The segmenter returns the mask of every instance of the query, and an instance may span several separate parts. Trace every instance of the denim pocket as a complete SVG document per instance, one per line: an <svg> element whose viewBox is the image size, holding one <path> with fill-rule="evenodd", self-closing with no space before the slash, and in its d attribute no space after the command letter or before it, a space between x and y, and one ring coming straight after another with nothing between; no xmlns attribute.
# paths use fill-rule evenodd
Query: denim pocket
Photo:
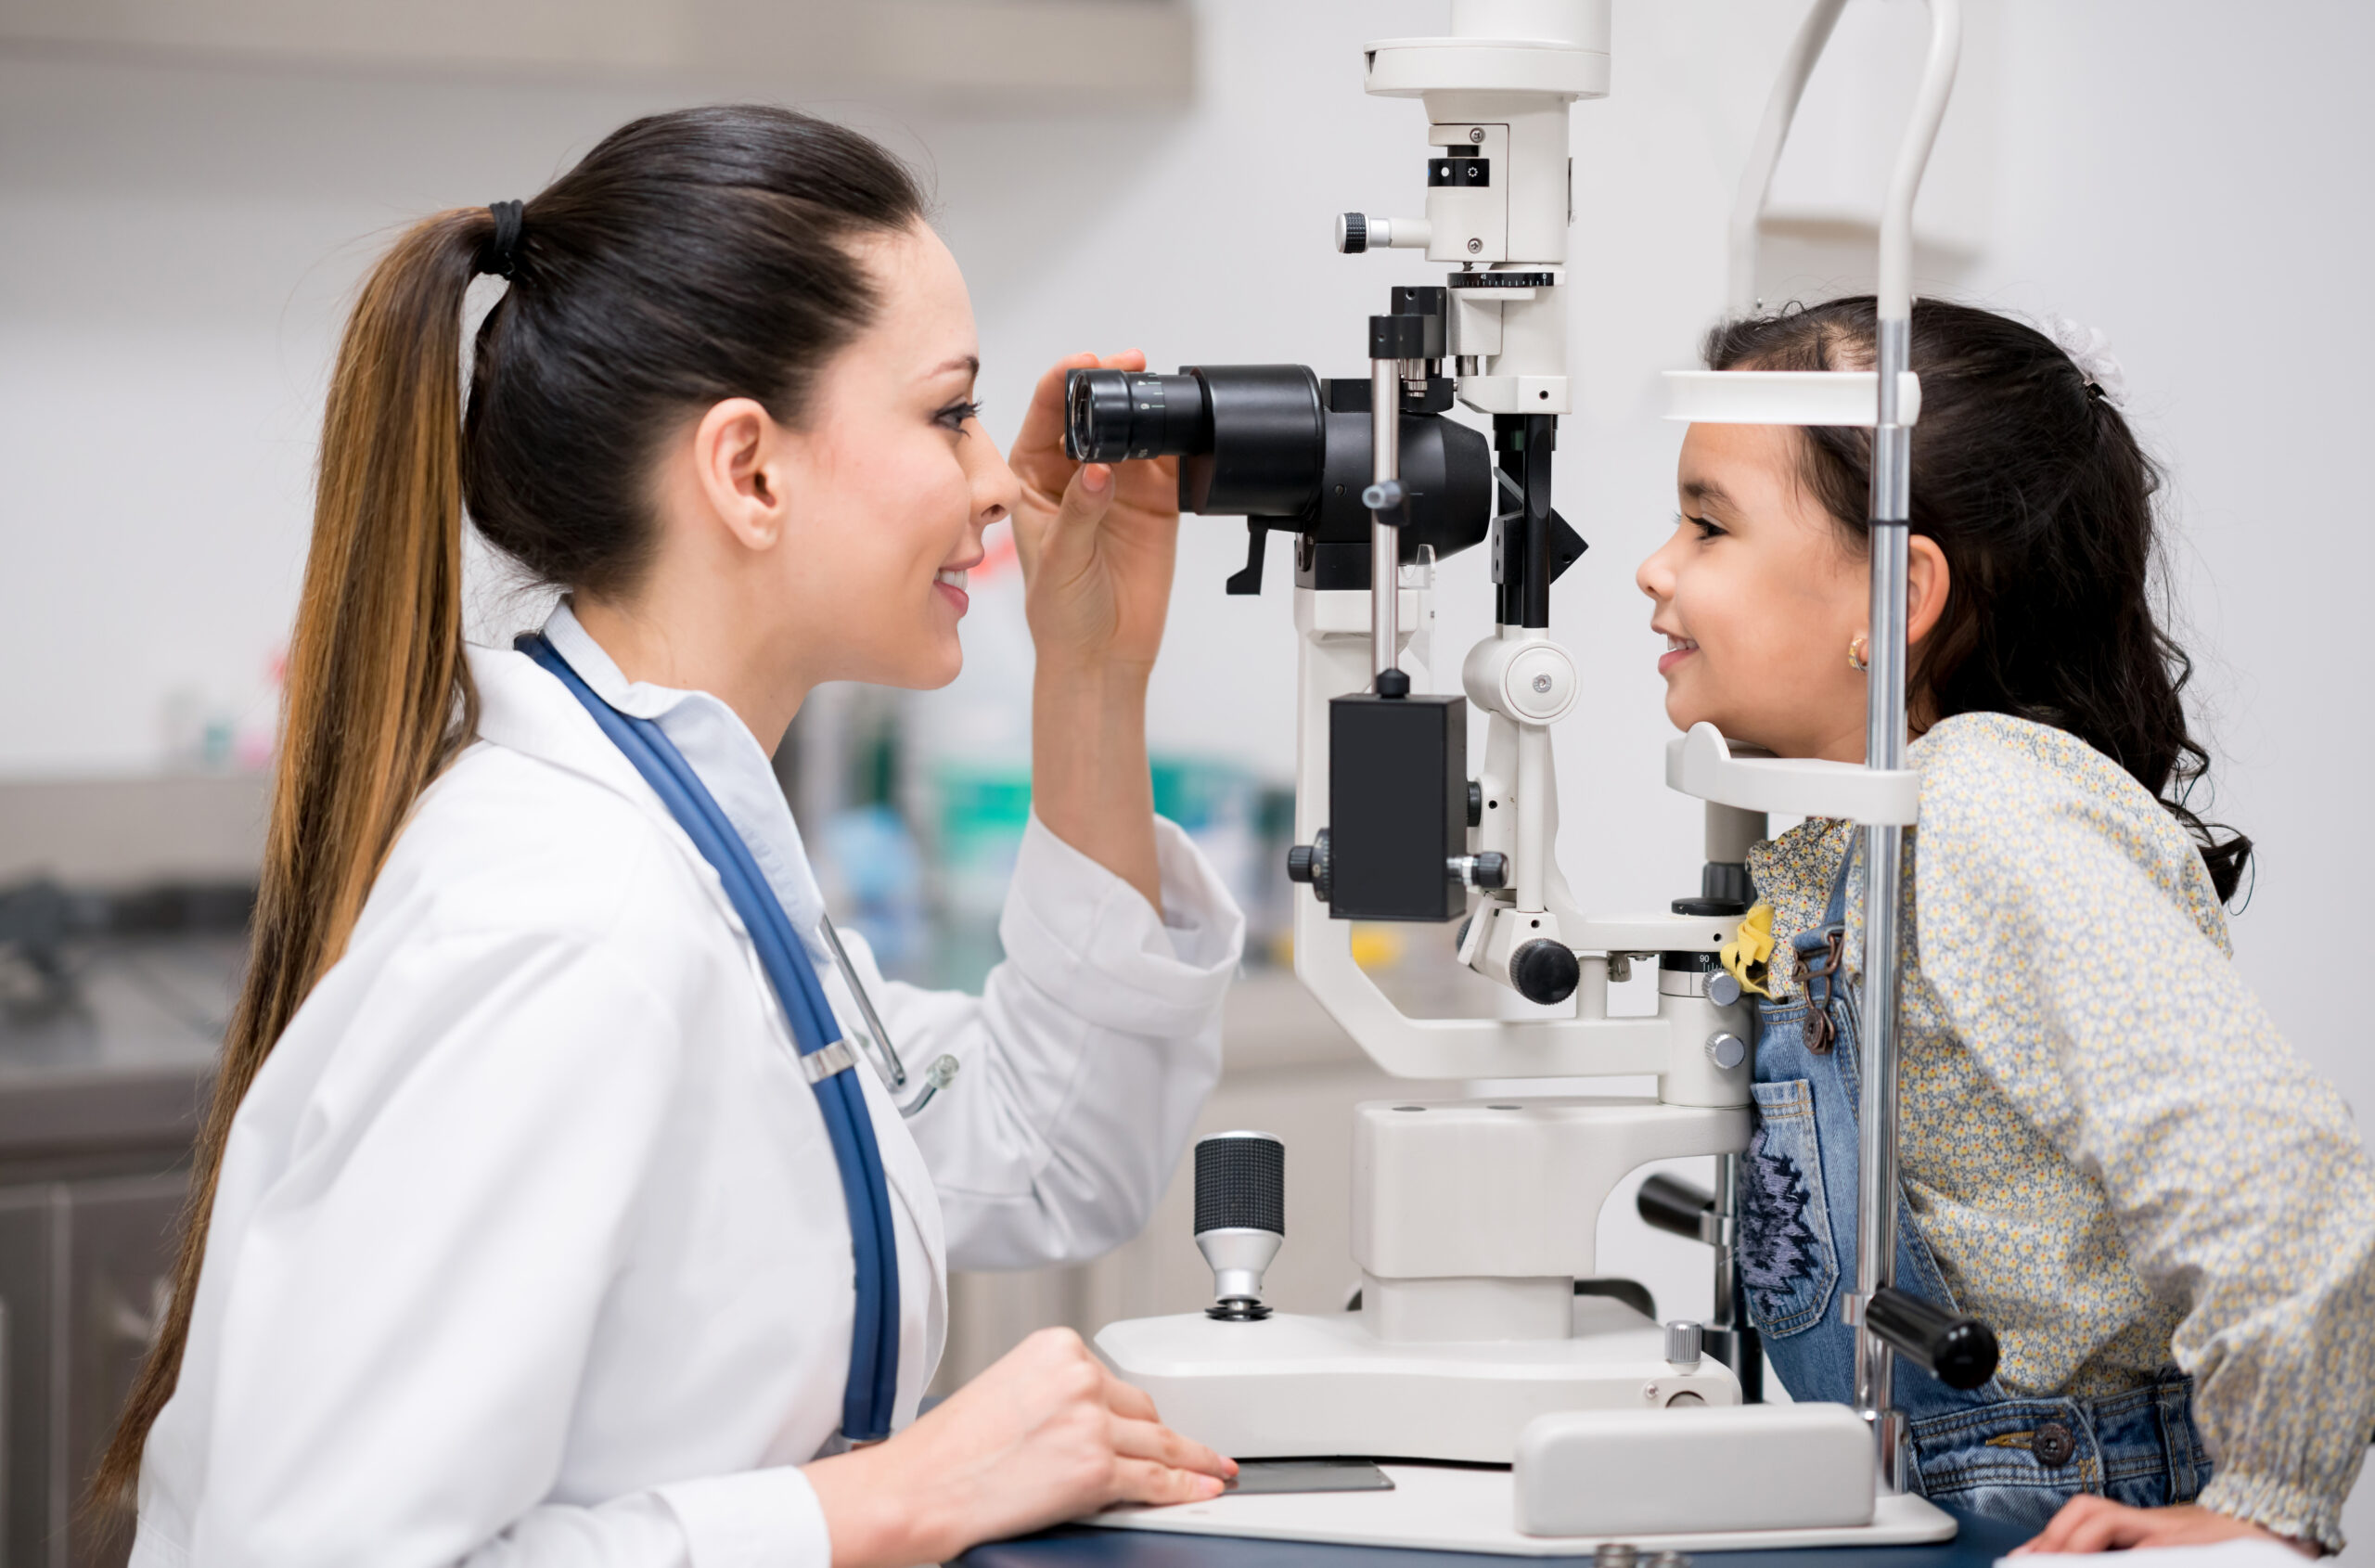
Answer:
<svg viewBox="0 0 2375 1568"><path fill-rule="evenodd" d="M1752 1085L1758 1118L1743 1172L1738 1261L1751 1317L1762 1332L1775 1336L1794 1335L1820 1322L1835 1291L1838 1268L1825 1194L1814 1104L1809 1081L1798 1079Z"/></svg>

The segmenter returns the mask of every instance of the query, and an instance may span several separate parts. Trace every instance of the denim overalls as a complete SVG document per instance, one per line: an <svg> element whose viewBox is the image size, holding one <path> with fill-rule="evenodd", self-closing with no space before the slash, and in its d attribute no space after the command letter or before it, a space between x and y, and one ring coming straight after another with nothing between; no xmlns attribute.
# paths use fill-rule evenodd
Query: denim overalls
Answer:
<svg viewBox="0 0 2375 1568"><path fill-rule="evenodd" d="M1794 1399L1853 1403L1855 1330L1842 1320L1840 1303L1855 1288L1859 983L1843 974L1844 898L1851 852L1835 878L1823 927L1794 938L1806 996L1758 1002L1753 1069L1756 1128L1741 1174L1739 1266L1749 1314L1777 1374ZM2042 1526L2067 1498L2088 1492L2139 1508L2190 1501L2210 1479L2211 1463L2191 1417L2191 1379L2171 1368L2144 1387L2094 1400L2014 1397L1993 1380L1974 1390L1957 1391L1899 1358L1894 1376L1894 1402L1910 1421L1915 1487L1929 1497L2006 1521ZM1895 1279L1898 1287L1950 1310L1955 1304L1930 1250L1900 1199Z"/></svg>

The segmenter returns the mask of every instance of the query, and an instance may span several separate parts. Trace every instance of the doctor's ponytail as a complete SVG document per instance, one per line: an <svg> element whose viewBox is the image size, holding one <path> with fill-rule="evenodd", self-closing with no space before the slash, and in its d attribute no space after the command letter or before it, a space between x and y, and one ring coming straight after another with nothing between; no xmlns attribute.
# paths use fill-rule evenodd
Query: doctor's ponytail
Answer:
<svg viewBox="0 0 2375 1568"><path fill-rule="evenodd" d="M129 1499L148 1431L175 1386L204 1245L215 1179L233 1114L263 1060L312 986L343 949L379 868L418 794L469 735L475 700L462 659L460 340L463 301L496 220L485 208L446 212L412 227L369 275L348 324L328 390L312 538L288 660L285 703L249 960L198 1147L170 1306L90 1489L95 1506Z"/></svg>
<svg viewBox="0 0 2375 1568"><path fill-rule="evenodd" d="M286 700L250 958L198 1148L170 1306L89 1489L91 1522L108 1524L135 1491L148 1433L177 1384L223 1153L239 1101L307 995L345 949L377 876L421 793L472 739L477 704L463 651L463 520L539 581L610 595L632 589L653 543L649 470L668 433L720 400L751 396L788 424L798 419L823 365L872 320L878 297L858 244L922 221L923 196L898 161L859 134L782 109L728 105L649 117L621 128L532 201L449 211L418 223L371 271L349 320L328 391L311 545L289 658ZM510 280L477 332L467 410L460 374L463 305L474 276L492 270Z"/></svg>

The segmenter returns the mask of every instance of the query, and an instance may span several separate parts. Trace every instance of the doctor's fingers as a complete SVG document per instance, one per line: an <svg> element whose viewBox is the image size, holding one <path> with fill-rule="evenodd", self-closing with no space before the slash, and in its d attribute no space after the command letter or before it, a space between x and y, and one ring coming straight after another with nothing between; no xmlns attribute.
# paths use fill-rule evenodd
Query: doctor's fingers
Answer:
<svg viewBox="0 0 2375 1568"><path fill-rule="evenodd" d="M1108 1407L1117 1416L1146 1421L1159 1421L1159 1415L1151 1397L1143 1390L1113 1375L1101 1362L1098 1364L1104 1376L1103 1395Z"/></svg>
<svg viewBox="0 0 2375 1568"><path fill-rule="evenodd" d="M1213 1475L1164 1466L1149 1459L1126 1459L1116 1460L1113 1502L1163 1505L1204 1500L1220 1495L1224 1488L1220 1479Z"/></svg>
<svg viewBox="0 0 2375 1568"><path fill-rule="evenodd" d="M1111 1421L1111 1442L1114 1452L1123 1460L1149 1460L1169 1469L1197 1472L1223 1480L1237 1473L1237 1464L1208 1447L1152 1420L1116 1417Z"/></svg>

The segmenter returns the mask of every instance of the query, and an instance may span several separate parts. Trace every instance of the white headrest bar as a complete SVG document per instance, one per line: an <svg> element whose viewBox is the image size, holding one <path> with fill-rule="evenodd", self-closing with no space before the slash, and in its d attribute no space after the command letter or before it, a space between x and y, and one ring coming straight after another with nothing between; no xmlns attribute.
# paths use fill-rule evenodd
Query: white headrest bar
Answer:
<svg viewBox="0 0 2375 1568"><path fill-rule="evenodd" d="M1845 426L1870 428L1878 423L1878 378L1876 372L1666 371L1668 396L1666 418L1712 423ZM1900 421L1908 427L1918 420L1920 404L1919 376L1906 370L1899 378Z"/></svg>

